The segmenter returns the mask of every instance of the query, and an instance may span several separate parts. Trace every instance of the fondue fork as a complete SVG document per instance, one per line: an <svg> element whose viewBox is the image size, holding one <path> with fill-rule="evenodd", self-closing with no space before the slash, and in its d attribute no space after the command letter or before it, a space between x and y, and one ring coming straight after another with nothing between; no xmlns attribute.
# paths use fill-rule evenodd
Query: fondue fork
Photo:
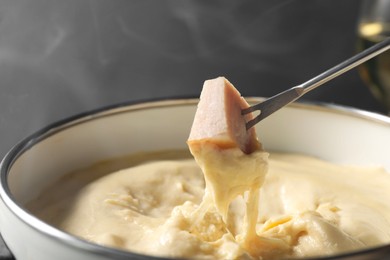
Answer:
<svg viewBox="0 0 390 260"><path fill-rule="evenodd" d="M246 129L250 128L262 120L283 107L301 97L305 94L340 75L389 49L390 47L390 37L388 37L381 42L376 44L339 64L333 67L313 78L300 85L291 88L269 98L262 102L242 110L241 113L243 115L259 110L260 114L246 123Z"/></svg>

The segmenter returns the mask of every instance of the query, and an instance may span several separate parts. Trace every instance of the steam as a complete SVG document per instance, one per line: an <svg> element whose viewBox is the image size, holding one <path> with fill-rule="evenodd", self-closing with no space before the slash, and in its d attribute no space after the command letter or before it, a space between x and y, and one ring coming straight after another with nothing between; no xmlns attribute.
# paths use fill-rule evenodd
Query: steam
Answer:
<svg viewBox="0 0 390 260"><path fill-rule="evenodd" d="M294 0L278 1L206 1L166 1L168 5L167 10L160 11L169 13L162 19L151 14L146 15L143 19L150 19L146 26L139 28L136 22L129 22L128 18L121 16L116 18L124 35L128 37L129 42L139 42L147 46L150 50L170 59L181 61L189 61L197 58L212 59L221 55L224 49L233 47L239 51L255 54L261 54L280 53L280 51L289 51L295 46L288 42L270 41L268 33L272 35L275 28L282 18L279 14L280 9L285 8ZM163 30L166 38L156 37L154 30ZM153 7L143 6L147 14ZM295 38L302 38L299 34Z"/></svg>
<svg viewBox="0 0 390 260"><path fill-rule="evenodd" d="M146 0L135 1L55 0L20 0L0 2L0 74L3 91L7 97L7 103L1 103L1 110L9 113L0 115L0 122L10 122L32 124L21 128L29 133L32 129L40 128L48 123L80 112L123 101L161 97L199 94L203 79L220 74L228 76L233 75L242 79L240 86L252 87L252 80L275 82L283 88L287 87L278 72L284 71L288 82L295 78L301 68L294 66L295 53L312 48L307 40L317 29L318 23L311 23L313 15L310 8L320 10L326 1L301 2L296 0L258 0L248 1L226 0L166 0L162 1ZM300 58L300 63L312 69L313 57L308 53L305 58ZM258 94L268 96L267 87ZM294 28L284 28L293 22ZM278 90L272 88L272 95ZM34 118L30 122L24 118ZM316 60L320 65L322 60Z"/></svg>

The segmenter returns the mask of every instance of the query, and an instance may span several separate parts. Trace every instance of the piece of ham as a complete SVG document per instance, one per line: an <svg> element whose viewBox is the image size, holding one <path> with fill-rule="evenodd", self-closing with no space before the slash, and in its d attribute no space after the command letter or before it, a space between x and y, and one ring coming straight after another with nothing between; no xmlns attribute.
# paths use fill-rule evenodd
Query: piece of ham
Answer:
<svg viewBox="0 0 390 260"><path fill-rule="evenodd" d="M207 219L206 213L210 210L216 209L225 224L225 228L229 231L228 235L232 235L233 239L255 259L261 259L276 255L275 251L286 251L290 248L284 241L276 239L269 239L261 237L257 233L260 189L264 182L268 169L268 153L263 150L257 138L254 126L246 131L246 122L254 117L251 113L245 116L241 115L241 110L249 106L230 82L223 77L205 81L201 94L190 135L187 141L190 151L203 172L206 184L204 197L196 212L191 215L195 227L200 219ZM230 206L235 207L232 203L238 196L245 200L245 214L244 223L239 227L234 220L234 214L229 214ZM210 229L215 229L215 225L211 225Z"/></svg>
<svg viewBox="0 0 390 260"><path fill-rule="evenodd" d="M200 99L191 130L187 143L191 149L197 149L198 143L211 142L222 149L228 148L239 147L244 153L248 154L261 148L261 146L257 139L254 126L246 131L246 122L253 118L252 114L245 115L241 115L241 110L250 106L249 105L231 83L225 77L218 77L218 78L205 81L201 94Z"/></svg>

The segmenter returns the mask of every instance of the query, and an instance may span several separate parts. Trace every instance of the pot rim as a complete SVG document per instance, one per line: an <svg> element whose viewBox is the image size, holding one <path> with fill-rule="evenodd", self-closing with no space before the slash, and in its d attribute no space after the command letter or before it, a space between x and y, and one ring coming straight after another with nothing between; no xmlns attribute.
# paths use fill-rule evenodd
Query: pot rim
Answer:
<svg viewBox="0 0 390 260"><path fill-rule="evenodd" d="M23 222L41 234L62 242L70 246L93 253L116 259L129 259L129 257L134 257L138 259L171 259L168 258L146 255L118 249L102 246L82 239L60 230L48 224L31 214L14 200L8 185L8 180L9 171L12 167L14 163L22 154L41 141L65 129L93 120L98 119L120 113L160 107L194 105L198 103L199 98L195 98L177 97L179 98L152 99L124 102L99 108L71 116L48 125L23 139L10 149L3 159L0 164L0 198L9 211ZM338 114L342 114L366 120L385 125L390 127L390 117L376 113L350 107L320 102L304 102L300 101L291 103L288 107L323 111ZM390 254L390 243L385 245L367 249L332 256L320 257L320 259L340 259L363 255L378 252L386 252ZM261 102L265 98L257 97L249 97L245 99L250 103L256 103Z"/></svg>

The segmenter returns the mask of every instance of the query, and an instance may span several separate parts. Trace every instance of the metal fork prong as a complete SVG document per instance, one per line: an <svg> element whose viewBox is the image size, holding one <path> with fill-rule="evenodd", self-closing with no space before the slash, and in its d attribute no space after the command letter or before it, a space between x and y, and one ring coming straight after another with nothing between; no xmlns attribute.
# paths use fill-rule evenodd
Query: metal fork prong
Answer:
<svg viewBox="0 0 390 260"><path fill-rule="evenodd" d="M246 130L250 129L250 128L256 124L261 120L260 116L259 116L255 117L255 118L251 120L246 123Z"/></svg>
<svg viewBox="0 0 390 260"><path fill-rule="evenodd" d="M297 86L280 93L260 103L243 110L241 112L243 115L259 110L261 113L251 120L246 123L246 129L250 128L260 121L273 113L278 110L282 107L292 102L297 99L304 94L304 90L301 86Z"/></svg>

